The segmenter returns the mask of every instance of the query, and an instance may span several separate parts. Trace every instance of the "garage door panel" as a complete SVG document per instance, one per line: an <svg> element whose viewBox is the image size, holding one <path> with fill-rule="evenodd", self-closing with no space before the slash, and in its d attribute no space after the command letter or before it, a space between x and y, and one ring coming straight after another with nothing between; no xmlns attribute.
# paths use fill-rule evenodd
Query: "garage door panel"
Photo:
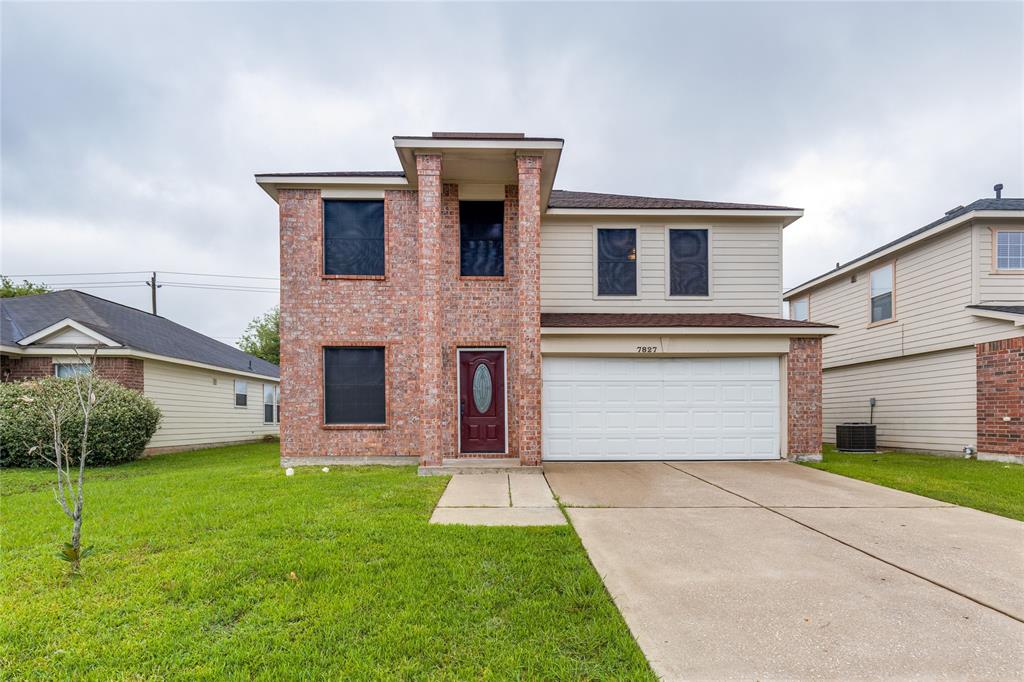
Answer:
<svg viewBox="0 0 1024 682"><path fill-rule="evenodd" d="M779 446L779 400L778 359L773 357L750 358L544 358L544 459L729 459L778 458Z"/></svg>

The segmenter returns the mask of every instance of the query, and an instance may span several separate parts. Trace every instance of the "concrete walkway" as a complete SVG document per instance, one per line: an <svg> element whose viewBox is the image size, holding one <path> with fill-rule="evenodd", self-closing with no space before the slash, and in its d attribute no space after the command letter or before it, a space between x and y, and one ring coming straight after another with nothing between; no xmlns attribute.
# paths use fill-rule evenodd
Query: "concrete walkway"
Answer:
<svg viewBox="0 0 1024 682"><path fill-rule="evenodd" d="M1024 523L784 462L674 463L555 463L544 466L547 479L564 505L592 560L657 674L666 679L1022 679L1024 675Z"/></svg>
<svg viewBox="0 0 1024 682"><path fill-rule="evenodd" d="M553 496L544 477L533 474L482 473L478 474L457 474L452 477L431 518L430 523L496 526L526 526L565 525L566 521Z"/></svg>

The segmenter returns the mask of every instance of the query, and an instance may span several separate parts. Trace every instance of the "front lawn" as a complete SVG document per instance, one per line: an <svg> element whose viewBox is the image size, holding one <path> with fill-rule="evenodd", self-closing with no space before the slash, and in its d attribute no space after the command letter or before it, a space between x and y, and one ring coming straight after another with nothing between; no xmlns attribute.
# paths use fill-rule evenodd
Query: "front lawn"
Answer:
<svg viewBox="0 0 1024 682"><path fill-rule="evenodd" d="M72 580L54 553L67 537L67 524L52 497L49 470L0 471L0 665L6 678L114 679L126 678L539 679L653 679L652 673L571 528L495 528L430 526L427 520L448 479L417 477L411 467L301 469L287 478L277 464L277 445L252 445L171 455L87 472L84 545L95 544L95 553L83 562L84 577Z"/></svg>
<svg viewBox="0 0 1024 682"><path fill-rule="evenodd" d="M825 446L822 463L804 463L812 467L936 499L965 506L1024 521L1024 465L1008 464L903 452L867 453L839 453L831 446Z"/></svg>

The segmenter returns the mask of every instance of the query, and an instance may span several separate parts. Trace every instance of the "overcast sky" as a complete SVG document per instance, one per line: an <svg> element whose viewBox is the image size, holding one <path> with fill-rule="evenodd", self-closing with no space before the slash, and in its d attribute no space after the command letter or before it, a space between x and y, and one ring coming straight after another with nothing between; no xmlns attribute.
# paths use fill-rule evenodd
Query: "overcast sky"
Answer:
<svg viewBox="0 0 1024 682"><path fill-rule="evenodd" d="M515 131L566 138L556 188L801 206L807 214L785 232L785 284L793 285L930 221L954 206L991 195L994 182L1006 183L1005 196L1024 196L1024 45L1024 3L861 3L469 5L224 4L2 4L2 272L6 274L157 270L274 277L278 273L277 206L252 181L255 172L400 169L390 136L445 130ZM254 316L276 303L276 293L161 288L159 313L212 336L231 341ZM143 287L85 290L146 310L150 293ZM142 281L143 275L49 278L44 281ZM221 279L221 283L277 287L274 281ZM168 282L219 280L164 274Z"/></svg>

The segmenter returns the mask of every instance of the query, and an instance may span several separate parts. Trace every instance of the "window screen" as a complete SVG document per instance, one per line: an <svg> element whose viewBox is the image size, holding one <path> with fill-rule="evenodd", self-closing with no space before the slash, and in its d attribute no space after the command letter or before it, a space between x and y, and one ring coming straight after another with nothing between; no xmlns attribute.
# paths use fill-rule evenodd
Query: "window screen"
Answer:
<svg viewBox="0 0 1024 682"><path fill-rule="evenodd" d="M324 200L324 275L384 276L384 201Z"/></svg>
<svg viewBox="0 0 1024 682"><path fill-rule="evenodd" d="M887 320L893 318L893 271L891 264L870 273L871 322Z"/></svg>
<svg viewBox="0 0 1024 682"><path fill-rule="evenodd" d="M636 262L637 258L635 229L598 229L597 234L597 245L598 257L597 268L598 296L635 296L637 292Z"/></svg>
<svg viewBox="0 0 1024 682"><path fill-rule="evenodd" d="M700 229L670 229L669 234L669 250L670 296L707 296L709 292L708 249L708 230Z"/></svg>
<svg viewBox="0 0 1024 682"><path fill-rule="evenodd" d="M1024 269L1024 231L998 231L997 236L997 252L996 261L998 269Z"/></svg>
<svg viewBox="0 0 1024 682"><path fill-rule="evenodd" d="M382 424L386 422L385 394L385 349L381 347L333 347L324 349L324 418L326 424Z"/></svg>
<svg viewBox="0 0 1024 682"><path fill-rule="evenodd" d="M238 407L247 407L247 382L235 380L234 383L234 404Z"/></svg>
<svg viewBox="0 0 1024 682"><path fill-rule="evenodd" d="M460 240L461 252L460 275L465 276L494 276L499 277L504 275L503 225L504 211L504 203L500 201L463 201L459 203L460 217Z"/></svg>
<svg viewBox="0 0 1024 682"><path fill-rule="evenodd" d="M275 386L272 384L263 384L264 416L264 423L274 423L275 402Z"/></svg>

